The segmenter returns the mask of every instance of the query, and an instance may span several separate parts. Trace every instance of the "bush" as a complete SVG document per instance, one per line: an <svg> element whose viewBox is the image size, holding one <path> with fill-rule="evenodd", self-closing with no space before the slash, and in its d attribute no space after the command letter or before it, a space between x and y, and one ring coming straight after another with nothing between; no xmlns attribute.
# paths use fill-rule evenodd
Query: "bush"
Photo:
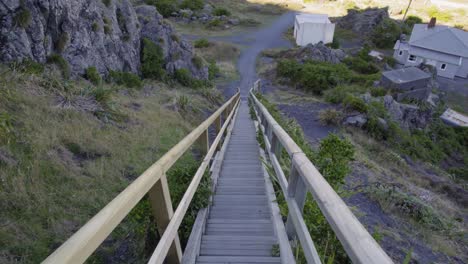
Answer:
<svg viewBox="0 0 468 264"><path fill-rule="evenodd" d="M342 103L346 97L350 94L360 94L364 93L369 89L361 85L339 85L335 87L324 92L324 97L325 101L336 104Z"/></svg>
<svg viewBox="0 0 468 264"><path fill-rule="evenodd" d="M92 25L92 30L93 32L97 32L99 30L99 26L95 21Z"/></svg>
<svg viewBox="0 0 468 264"><path fill-rule="evenodd" d="M109 74L110 79L117 84L120 85L126 86L128 88L141 88L143 84L139 76L132 73L128 72L110 71Z"/></svg>
<svg viewBox="0 0 468 264"><path fill-rule="evenodd" d="M385 56L383 61L389 65L389 66L394 67L395 67L396 63L397 65L397 60L394 58L390 56Z"/></svg>
<svg viewBox="0 0 468 264"><path fill-rule="evenodd" d="M30 11L26 9L23 7L21 7L21 8L14 18L15 25L19 26L20 27L25 28L30 24L31 20L31 16Z"/></svg>
<svg viewBox="0 0 468 264"><path fill-rule="evenodd" d="M194 47L197 48L205 48L210 46L210 42L206 39L204 38L200 38L202 39L195 40L194 43Z"/></svg>
<svg viewBox="0 0 468 264"><path fill-rule="evenodd" d="M192 61L192 62L196 67L197 69L201 69L203 66L203 62L202 58L198 56L194 56L191 61Z"/></svg>
<svg viewBox="0 0 468 264"><path fill-rule="evenodd" d="M155 6L160 14L164 17L170 17L172 13L177 11L177 1L171 0L145 0L146 4Z"/></svg>
<svg viewBox="0 0 468 264"><path fill-rule="evenodd" d="M207 25L208 28L215 28L220 26L224 23L219 19L218 18L211 20Z"/></svg>
<svg viewBox="0 0 468 264"><path fill-rule="evenodd" d="M387 89L386 89L382 87L375 87L370 89L370 94L375 97L379 97L384 96L387 94Z"/></svg>
<svg viewBox="0 0 468 264"><path fill-rule="evenodd" d="M278 62L276 70L276 73L278 77L288 78L292 80L295 80L299 78L299 75L301 70L301 66L299 63L292 59L283 59Z"/></svg>
<svg viewBox="0 0 468 264"><path fill-rule="evenodd" d="M343 103L344 107L345 106L347 110L354 110L362 113L366 113L367 111L367 106L363 99L360 98L352 95L350 94L349 94L344 98Z"/></svg>
<svg viewBox="0 0 468 264"><path fill-rule="evenodd" d="M374 31L371 37L372 42L379 48L391 48L394 46L395 42L399 37L401 33L400 27L397 23L390 19L384 19L374 30Z"/></svg>
<svg viewBox="0 0 468 264"><path fill-rule="evenodd" d="M342 114L341 112L336 110L337 109L326 109L319 112L319 119L322 124L329 125L339 125L342 119Z"/></svg>
<svg viewBox="0 0 468 264"><path fill-rule="evenodd" d="M47 59L47 63L57 65L62 72L63 77L67 79L70 77L70 70L68 62L61 56L57 54L51 54Z"/></svg>
<svg viewBox="0 0 468 264"><path fill-rule="evenodd" d="M12 63L10 67L13 69L13 68L17 68L20 71L24 73L31 74L42 74L44 71L44 65L30 59L25 59L20 63Z"/></svg>
<svg viewBox="0 0 468 264"><path fill-rule="evenodd" d="M103 87L98 87L94 89L93 89L91 93L97 102L98 102L104 105L107 105L111 99L112 95L112 90L108 89L104 89Z"/></svg>
<svg viewBox="0 0 468 264"><path fill-rule="evenodd" d="M408 16L404 22L408 27L412 29L415 24L419 24L423 22L421 18L416 16Z"/></svg>
<svg viewBox="0 0 468 264"><path fill-rule="evenodd" d="M104 25L103 30L104 28L104 32L107 36L108 35L112 33L112 28L108 25Z"/></svg>
<svg viewBox="0 0 468 264"><path fill-rule="evenodd" d="M87 79L91 82L96 85L100 85L102 80L102 79L99 73L96 68L97 67L88 67L86 70L85 74Z"/></svg>
<svg viewBox="0 0 468 264"><path fill-rule="evenodd" d="M111 4L112 0L102 0L102 2L103 2L105 6L109 7Z"/></svg>
<svg viewBox="0 0 468 264"><path fill-rule="evenodd" d="M333 40L330 46L331 48L336 49L340 48L340 43L337 37L335 36L334 35Z"/></svg>
<svg viewBox="0 0 468 264"><path fill-rule="evenodd" d="M354 57L356 58L350 57L346 57L343 61L349 68L359 73L366 74L373 74L379 72L379 68L373 63L369 61L367 61L359 57Z"/></svg>
<svg viewBox="0 0 468 264"><path fill-rule="evenodd" d="M211 62L210 63L208 67L209 79L210 80L212 80L216 78L216 77L220 72L220 70L218 66L217 66L215 61L213 61Z"/></svg>
<svg viewBox="0 0 468 264"><path fill-rule="evenodd" d="M351 74L347 68L342 64L334 64L323 62L309 62L304 64L299 72L299 78L297 79L297 83L306 90L312 92L316 94L321 94L323 91L333 87L341 83L345 83L351 79Z"/></svg>
<svg viewBox="0 0 468 264"><path fill-rule="evenodd" d="M185 86L190 86L192 83L192 77L188 69L183 68L175 71L174 76L175 79L181 84Z"/></svg>
<svg viewBox="0 0 468 264"><path fill-rule="evenodd" d="M193 11L202 9L204 6L204 0L183 0L180 6L180 8L185 9L189 9L193 10Z"/></svg>
<svg viewBox="0 0 468 264"><path fill-rule="evenodd" d="M141 67L142 74L144 78L148 78L160 80L165 76L164 63L164 58L163 51L161 47L145 37L142 42L142 46Z"/></svg>
<svg viewBox="0 0 468 264"><path fill-rule="evenodd" d="M213 15L216 16L229 16L231 15L230 11L226 10L228 9L220 8L216 8L215 10L214 8Z"/></svg>

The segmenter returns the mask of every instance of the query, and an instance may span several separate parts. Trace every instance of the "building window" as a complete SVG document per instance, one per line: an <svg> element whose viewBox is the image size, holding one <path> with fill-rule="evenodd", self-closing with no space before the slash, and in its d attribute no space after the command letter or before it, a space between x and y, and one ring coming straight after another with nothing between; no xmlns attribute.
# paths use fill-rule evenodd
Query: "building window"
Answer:
<svg viewBox="0 0 468 264"><path fill-rule="evenodd" d="M444 63L440 65L440 69L443 70L445 70L447 65Z"/></svg>
<svg viewBox="0 0 468 264"><path fill-rule="evenodd" d="M399 56L402 56L403 55L403 51L400 50L399 52Z"/></svg>
<svg viewBox="0 0 468 264"><path fill-rule="evenodd" d="M416 56L412 55L411 54L408 58L408 62L409 61L413 62L416 61Z"/></svg>

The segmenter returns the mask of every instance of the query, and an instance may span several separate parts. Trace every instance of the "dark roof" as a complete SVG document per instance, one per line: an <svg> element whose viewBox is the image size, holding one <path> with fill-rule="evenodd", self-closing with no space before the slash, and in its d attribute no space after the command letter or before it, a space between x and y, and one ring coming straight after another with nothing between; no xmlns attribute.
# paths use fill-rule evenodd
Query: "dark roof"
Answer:
<svg viewBox="0 0 468 264"><path fill-rule="evenodd" d="M407 67L409 68L404 68L396 70L388 71L382 73L383 76L395 83L405 83L424 79L428 79L432 76L431 75L415 67Z"/></svg>

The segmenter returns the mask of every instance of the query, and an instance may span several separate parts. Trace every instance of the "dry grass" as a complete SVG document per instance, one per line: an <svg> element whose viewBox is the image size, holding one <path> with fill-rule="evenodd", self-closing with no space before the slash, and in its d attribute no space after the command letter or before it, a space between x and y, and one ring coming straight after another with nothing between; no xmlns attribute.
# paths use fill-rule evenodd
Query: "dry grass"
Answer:
<svg viewBox="0 0 468 264"><path fill-rule="evenodd" d="M237 60L240 54L240 50L239 47L229 43L216 41L211 41L209 47L199 48L196 49L196 53L207 61L215 61L220 70L221 78L216 81L220 82L225 82L233 80L239 77L237 70Z"/></svg>
<svg viewBox="0 0 468 264"><path fill-rule="evenodd" d="M0 81L0 113L8 113L13 119L14 129L11 142L0 147L4 151L8 152L16 163L0 164L0 263L36 263L44 258L97 212L151 164L174 145L204 118L202 112L206 112L212 104L194 91L180 88L170 88L160 83L146 83L143 91L122 91L106 84L105 88L114 90L104 112L94 112L72 108L65 109L56 106L57 90L49 85L44 87L44 77L10 72L2 67ZM177 95L183 95L189 98L191 107L198 110L184 112L184 116L173 110ZM86 94L88 89L94 89L85 82L72 82L73 91L66 91L69 98ZM126 239L135 232L127 224L111 237L114 242L122 238ZM141 234L140 241L145 241L145 234ZM113 119L112 115L119 115L120 119Z"/></svg>

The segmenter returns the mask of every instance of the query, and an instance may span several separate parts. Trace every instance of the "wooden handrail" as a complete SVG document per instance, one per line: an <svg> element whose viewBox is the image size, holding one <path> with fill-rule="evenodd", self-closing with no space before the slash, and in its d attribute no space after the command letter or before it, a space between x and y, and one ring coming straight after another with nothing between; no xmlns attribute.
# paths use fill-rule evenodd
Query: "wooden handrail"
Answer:
<svg viewBox="0 0 468 264"><path fill-rule="evenodd" d="M353 263L377 263L382 264L393 263L391 259L368 232L334 190L315 167L294 141L276 121L253 93L258 89L258 81L249 93L261 128L263 132L267 151L290 210L287 223L287 227L295 229L305 253L308 263L320 263L315 247L305 226L302 212L307 191L311 192L321 211L334 231ZM290 156L291 162L291 173L288 183L279 163L278 157L280 148L284 148Z"/></svg>
<svg viewBox="0 0 468 264"><path fill-rule="evenodd" d="M164 254L158 254L158 258L163 258L157 262L161 263L166 256L167 252L173 241L177 240L174 229L178 227L188 206L202 176L213 154L223 135L226 126L231 120L240 100L240 93L239 91L233 96L207 119L190 133L150 167L91 219L46 259L42 262L47 264L52 263L56 264L69 263L83 263L107 237L124 218L147 193L154 187L156 183L161 183L164 178L166 173L183 154L201 137L206 136L209 128L224 113L225 121L223 127L219 132L215 140L210 148L187 191L173 216L171 212L166 212L166 214L171 220L165 229L163 238L167 237L166 233L170 233L171 241L165 240ZM165 202L170 202L170 197L164 196ZM154 218L160 218L157 214ZM163 184L163 188L168 187ZM180 256L176 257L180 260Z"/></svg>

